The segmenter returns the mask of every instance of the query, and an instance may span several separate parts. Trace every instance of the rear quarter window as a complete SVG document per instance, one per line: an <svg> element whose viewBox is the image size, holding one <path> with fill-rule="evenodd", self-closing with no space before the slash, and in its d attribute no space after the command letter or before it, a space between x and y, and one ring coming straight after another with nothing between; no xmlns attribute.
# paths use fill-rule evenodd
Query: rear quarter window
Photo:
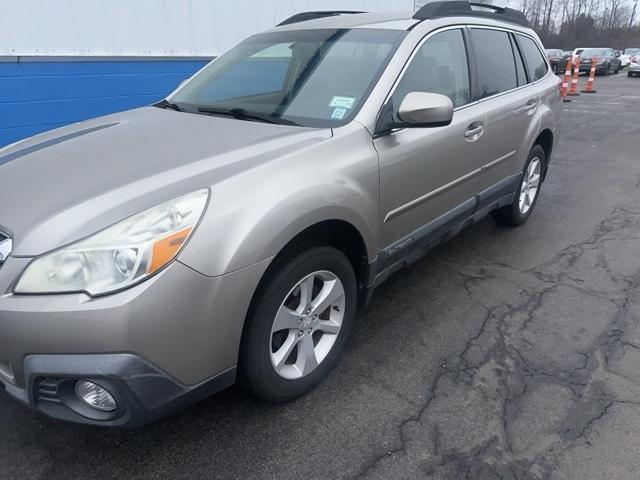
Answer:
<svg viewBox="0 0 640 480"><path fill-rule="evenodd" d="M523 86L527 84L527 75L526 77L525 69L520 50L515 41L515 37L511 37L512 44L513 54L516 64L517 78L518 82L518 86Z"/></svg>
<svg viewBox="0 0 640 480"><path fill-rule="evenodd" d="M518 39L520 44L525 63L527 67L531 81L535 81L539 80L545 76L548 70L547 62L539 49L533 39L522 35L518 35Z"/></svg>

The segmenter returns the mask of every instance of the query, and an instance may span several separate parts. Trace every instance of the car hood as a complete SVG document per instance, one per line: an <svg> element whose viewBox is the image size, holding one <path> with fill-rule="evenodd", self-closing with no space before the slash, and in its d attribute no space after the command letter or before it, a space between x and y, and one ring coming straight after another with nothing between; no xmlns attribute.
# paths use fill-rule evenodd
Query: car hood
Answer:
<svg viewBox="0 0 640 480"><path fill-rule="evenodd" d="M331 129L317 129L243 121L229 118L184 113L152 107L146 107L77 124L39 135L0 150L0 229L14 237L13 256L35 256L90 235L130 215L196 189L214 186L225 179L291 154L332 137Z"/></svg>

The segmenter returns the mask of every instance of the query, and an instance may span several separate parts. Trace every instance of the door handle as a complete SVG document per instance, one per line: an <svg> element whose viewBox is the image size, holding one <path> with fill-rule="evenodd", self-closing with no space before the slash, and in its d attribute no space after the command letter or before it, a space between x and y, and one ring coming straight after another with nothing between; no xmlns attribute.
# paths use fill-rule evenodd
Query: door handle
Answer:
<svg viewBox="0 0 640 480"><path fill-rule="evenodd" d="M537 108L538 102L535 100L530 100L524 108L525 113L526 112L530 112L536 109Z"/></svg>
<svg viewBox="0 0 640 480"><path fill-rule="evenodd" d="M475 123L470 125L468 130L464 133L465 140L469 142L474 142L481 138L484 132L484 125Z"/></svg>

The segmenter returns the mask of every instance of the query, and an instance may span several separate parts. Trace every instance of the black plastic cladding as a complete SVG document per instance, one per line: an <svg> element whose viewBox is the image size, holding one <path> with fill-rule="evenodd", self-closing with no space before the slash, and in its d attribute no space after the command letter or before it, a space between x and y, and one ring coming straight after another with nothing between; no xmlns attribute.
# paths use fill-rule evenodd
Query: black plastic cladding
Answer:
<svg viewBox="0 0 640 480"><path fill-rule="evenodd" d="M465 1L442 1L429 3L425 5L414 14L413 18L417 20L424 20L457 16L466 16L487 18L504 21L521 25L527 27L531 27L525 16L522 12L509 8L496 7L489 4L478 3ZM493 12L484 10L473 10L472 6L495 10Z"/></svg>

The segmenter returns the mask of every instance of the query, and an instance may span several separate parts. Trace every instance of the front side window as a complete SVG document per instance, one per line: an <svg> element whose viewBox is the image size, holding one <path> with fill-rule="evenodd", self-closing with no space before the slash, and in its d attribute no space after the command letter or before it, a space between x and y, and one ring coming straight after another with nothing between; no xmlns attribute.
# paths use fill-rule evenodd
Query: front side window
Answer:
<svg viewBox="0 0 640 480"><path fill-rule="evenodd" d="M246 40L210 64L172 97L171 102L186 111L214 114L232 111L244 118L259 117L275 123L292 123L305 126L331 127L346 123L356 114L380 76L406 32L380 29L318 29L258 34Z"/></svg>
<svg viewBox="0 0 640 480"><path fill-rule="evenodd" d="M531 80L535 81L539 80L545 76L548 70L547 62L539 49L533 39L529 37L518 35L518 38Z"/></svg>
<svg viewBox="0 0 640 480"><path fill-rule="evenodd" d="M394 108L398 109L401 102L408 93L419 92L437 93L450 97L455 107L462 106L470 102L469 74L467 56L462 30L456 29L439 33L426 40L416 53L396 89L392 97Z"/></svg>
<svg viewBox="0 0 640 480"><path fill-rule="evenodd" d="M508 33L503 31L473 28L471 32L474 47L477 54L479 99L498 94L516 88L518 85L514 60L514 55Z"/></svg>

